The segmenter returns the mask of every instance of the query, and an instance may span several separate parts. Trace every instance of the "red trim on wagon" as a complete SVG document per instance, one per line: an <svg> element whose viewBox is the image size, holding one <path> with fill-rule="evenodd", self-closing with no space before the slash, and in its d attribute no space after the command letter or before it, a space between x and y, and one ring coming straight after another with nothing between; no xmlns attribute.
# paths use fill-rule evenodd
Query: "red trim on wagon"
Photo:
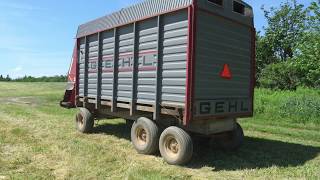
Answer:
<svg viewBox="0 0 320 180"><path fill-rule="evenodd" d="M141 71L156 71L157 68L152 66L148 67L150 66L141 66L143 67L139 67L138 70ZM126 68L119 68L119 70L117 71L122 72L132 72L133 70L133 68L132 67L128 67Z"/></svg>
<svg viewBox="0 0 320 180"><path fill-rule="evenodd" d="M143 50L145 51L141 51L139 52L139 56L142 55L151 54L155 54L159 51L153 50ZM129 57L133 56L133 52L128 52L130 53L123 53L119 54L119 57ZM111 55L105 55L107 56L103 56L103 60L107 60L114 61L111 59L106 59L108 58L112 58L115 56Z"/></svg>
<svg viewBox="0 0 320 180"><path fill-rule="evenodd" d="M76 96L80 95L79 94L79 68L78 57L79 59L78 54L78 49L80 45L80 43L77 39L75 43L73 58L74 59L72 60L76 62L73 62L73 66L75 66L74 68L75 78L74 76L75 82L75 86L73 87L75 87L74 91L73 96L74 99L72 103L73 103L74 106L76 106Z"/></svg>
<svg viewBox="0 0 320 180"><path fill-rule="evenodd" d="M80 47L80 42L77 38L76 40L76 49L77 53L76 58L77 63L76 64L76 87L75 85L76 89L76 96L80 95L79 94L79 71L80 73L79 68L79 56L78 51Z"/></svg>
<svg viewBox="0 0 320 180"><path fill-rule="evenodd" d="M255 28L251 28L252 38L252 42L251 47L252 47L251 52L252 56L251 59L251 63L252 69L251 67L251 72L252 78L251 76L250 92L251 90L250 95L252 99L251 103L251 110L252 108L251 116L253 116L254 108L254 94L256 79L256 32Z"/></svg>
<svg viewBox="0 0 320 180"><path fill-rule="evenodd" d="M195 79L196 59L196 47L197 23L198 19L197 15L198 9L197 0L194 0L194 4L193 19L193 27L192 44L192 56L193 60L192 61L192 84L191 89L192 87L191 97L192 107L191 105L192 111L192 121L194 118L194 114L193 116L194 110L194 106L195 88Z"/></svg>
<svg viewBox="0 0 320 180"><path fill-rule="evenodd" d="M143 66L138 68L140 72L141 71L155 71L156 69L156 67L153 67ZM133 70L133 68L131 67L127 67L123 68L119 68L118 71L119 72L132 72ZM113 72L113 68L105 68L101 71L104 73L109 73ZM90 73L96 73L99 71L95 70L89 70Z"/></svg>
<svg viewBox="0 0 320 180"><path fill-rule="evenodd" d="M195 42L194 44L195 36L195 19L196 1L194 0L192 6L188 6L188 37L187 64L187 68L186 87L185 108L184 117L183 121L183 125L187 126L189 124L193 117L193 107L194 79L194 64L195 54L194 56L195 48Z"/></svg>
<svg viewBox="0 0 320 180"><path fill-rule="evenodd" d="M113 72L113 68L106 68L108 69L103 69L102 72L105 73L112 73Z"/></svg>

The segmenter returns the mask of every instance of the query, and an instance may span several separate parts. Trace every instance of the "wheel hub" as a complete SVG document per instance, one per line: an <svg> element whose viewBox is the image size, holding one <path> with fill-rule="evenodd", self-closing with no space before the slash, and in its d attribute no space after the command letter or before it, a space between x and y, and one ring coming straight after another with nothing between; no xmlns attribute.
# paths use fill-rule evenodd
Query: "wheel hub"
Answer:
<svg viewBox="0 0 320 180"><path fill-rule="evenodd" d="M165 145L165 149L168 155L172 157L174 157L178 155L180 148L180 146L176 139L173 137L168 137L166 142Z"/></svg>
<svg viewBox="0 0 320 180"><path fill-rule="evenodd" d="M80 114L78 114L77 117L77 121L80 127L82 127L84 124L84 119L82 115Z"/></svg>
<svg viewBox="0 0 320 180"><path fill-rule="evenodd" d="M141 127L139 128L137 128L136 135L138 141L137 141L139 145L145 145L147 142L147 134L146 130Z"/></svg>

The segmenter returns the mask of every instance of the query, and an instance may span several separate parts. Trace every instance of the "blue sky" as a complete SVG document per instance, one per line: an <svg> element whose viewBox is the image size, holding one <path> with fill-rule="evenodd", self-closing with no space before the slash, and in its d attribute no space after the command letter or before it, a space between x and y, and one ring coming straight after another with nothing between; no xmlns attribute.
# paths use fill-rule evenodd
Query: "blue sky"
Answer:
<svg viewBox="0 0 320 180"><path fill-rule="evenodd" d="M58 75L65 74L68 70L74 43L74 39L78 24L80 24L120 9L127 6L142 1L140 0L79 0L75 1L57 0L53 1L45 0L0 0L0 74L6 75L8 74L13 77L20 77L26 75L38 76L49 75ZM269 7L279 5L280 0L244 0L254 7L256 28L260 31L265 24L263 13L260 9L262 5ZM312 0L298 0L298 2L309 5Z"/></svg>

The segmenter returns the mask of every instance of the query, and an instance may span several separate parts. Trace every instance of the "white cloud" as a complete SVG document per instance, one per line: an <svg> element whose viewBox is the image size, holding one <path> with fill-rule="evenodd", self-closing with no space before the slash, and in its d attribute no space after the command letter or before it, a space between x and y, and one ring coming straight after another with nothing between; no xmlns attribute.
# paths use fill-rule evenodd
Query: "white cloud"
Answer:
<svg viewBox="0 0 320 180"><path fill-rule="evenodd" d="M9 76L15 78L19 77L22 77L23 75L22 76L23 71L23 67L19 65L19 66L14 67L13 69L8 69L10 70L5 73L6 74L11 75Z"/></svg>
<svg viewBox="0 0 320 180"><path fill-rule="evenodd" d="M21 66L17 66L19 67L14 67L16 68L12 69L13 70L11 71L16 73L22 71L22 67Z"/></svg>
<svg viewBox="0 0 320 180"><path fill-rule="evenodd" d="M71 54L68 52L53 52L47 51L45 52L19 52L12 54L11 52L8 58L1 58L0 63L0 74L9 74L12 78L22 77L25 75L30 75L38 77L41 76L50 76L55 75L66 74L69 68ZM9 65L5 65L6 61L10 61Z"/></svg>

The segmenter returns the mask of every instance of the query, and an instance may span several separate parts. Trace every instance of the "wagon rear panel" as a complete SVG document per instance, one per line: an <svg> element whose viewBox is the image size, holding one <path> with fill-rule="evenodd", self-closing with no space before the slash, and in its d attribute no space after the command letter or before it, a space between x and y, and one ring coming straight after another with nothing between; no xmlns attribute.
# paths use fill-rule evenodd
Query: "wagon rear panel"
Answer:
<svg viewBox="0 0 320 180"><path fill-rule="evenodd" d="M225 10L229 13L224 16L219 15L220 7L213 11L206 10L206 7L200 5L197 15L197 20L196 25L197 29L196 38L196 51L194 101L194 118L220 117L228 117L251 116L252 112L252 108L254 75L254 38L255 34L253 30L253 26L249 24L248 18L234 12ZM245 20L240 22L241 18Z"/></svg>

